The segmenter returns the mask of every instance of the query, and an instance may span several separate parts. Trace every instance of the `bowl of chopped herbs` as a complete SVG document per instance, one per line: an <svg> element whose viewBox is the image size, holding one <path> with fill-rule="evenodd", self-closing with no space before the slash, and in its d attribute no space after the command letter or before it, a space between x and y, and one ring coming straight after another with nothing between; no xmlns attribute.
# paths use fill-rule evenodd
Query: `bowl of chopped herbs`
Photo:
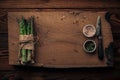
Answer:
<svg viewBox="0 0 120 80"><path fill-rule="evenodd" d="M89 40L91 39L87 40L86 40L83 45L83 47L85 51L85 52L90 53L91 53L95 52L96 48L96 42L93 40Z"/></svg>

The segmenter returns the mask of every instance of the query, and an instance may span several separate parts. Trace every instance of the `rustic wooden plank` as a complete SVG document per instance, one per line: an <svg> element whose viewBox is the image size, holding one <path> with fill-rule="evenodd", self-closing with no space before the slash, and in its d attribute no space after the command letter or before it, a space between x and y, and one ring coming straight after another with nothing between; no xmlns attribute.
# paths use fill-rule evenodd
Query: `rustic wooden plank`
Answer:
<svg viewBox="0 0 120 80"><path fill-rule="evenodd" d="M119 34L120 32L119 28L120 30L120 14L114 14L114 12L110 18L110 21L111 27L113 34L116 33L114 34Z"/></svg>
<svg viewBox="0 0 120 80"><path fill-rule="evenodd" d="M8 48L8 34L4 33L0 33L0 48Z"/></svg>
<svg viewBox="0 0 120 80"><path fill-rule="evenodd" d="M30 80L35 80L43 78L41 79L43 80L64 80L62 79L67 80L83 80L81 79L90 80L88 79L93 80L99 80L97 79L102 80L106 80L107 79L111 80L115 79L119 79L119 75L116 75L119 74L118 70L117 72L112 71L108 70L105 71L103 68L103 71L100 71L96 69L94 69L98 71L96 71L88 70L89 69L85 70L84 70L80 72L79 71L81 70L75 71L77 70L72 70L72 72L68 71L69 72L59 71L54 71L56 72L52 71L52 72L48 70L49 71L45 71L45 73L40 74L38 73L28 74L35 77L28 77L27 73L25 74L24 72L25 76L24 74L23 77ZM85 72L87 71L88 73ZM118 73L116 74L114 73ZM62 74L63 73L65 74Z"/></svg>
<svg viewBox="0 0 120 80"><path fill-rule="evenodd" d="M86 0L69 0L71 1L67 0L34 0L36 1L32 0L23 0L25 1L21 0L18 1L14 0L1 0L0 3L0 8L120 8L120 4L119 6L120 2L119 1L109 0L110 1L105 0L107 1L91 0L92 1Z"/></svg>
<svg viewBox="0 0 120 80"><path fill-rule="evenodd" d="M62 79L67 80L83 80L81 79L90 80L99 80L97 79L102 80L107 80L105 79L109 80L107 79L111 80L115 80L113 79L119 80L119 76L120 72L114 69L97 69L99 68L95 69L75 69L61 70L47 69L48 70L41 69L39 68L40 69L37 68L36 70L38 69L38 71L29 71L32 69L29 70L29 69L26 70L24 69L20 71L16 71L17 73L9 71L4 72L4 75L6 72L6 75L10 75L10 74L14 75L18 75L22 77L23 77L24 80L28 79L31 80L39 80L37 79L42 80L64 80Z"/></svg>
<svg viewBox="0 0 120 80"><path fill-rule="evenodd" d="M0 11L0 33L7 33L7 14L5 13L2 12L4 11Z"/></svg>
<svg viewBox="0 0 120 80"><path fill-rule="evenodd" d="M120 38L120 34L118 33L116 34L112 34L114 35L113 38L115 40L119 40Z"/></svg>
<svg viewBox="0 0 120 80"><path fill-rule="evenodd" d="M90 67L101 66L107 66L106 63L106 57L101 63L98 58L97 53L96 51L96 55L92 56L88 55L87 56L82 47L84 45L82 45L87 38L84 37L82 33L83 26L84 26L87 24L91 24L95 25L96 23L97 16L100 15L102 18L102 23L104 26L102 30L103 30L104 48L107 47L112 40L111 30L110 29L109 24L105 21L104 16L105 12L88 12L74 11L65 12L67 11L61 12L55 11L57 12L12 12L8 13L8 21L9 27L8 25L9 31L9 42L10 60L10 64L17 65L17 63L18 57L16 53L18 52L18 41L19 41L17 36L19 36L19 31L17 22L16 23L16 18L20 18L21 16L21 15L27 18L28 17L34 15L35 19L35 22L38 34L39 34L38 37L40 37L40 42L43 42L43 44L39 44L42 46L37 46L36 55L37 55L36 60L36 62L34 66L50 66L52 67L57 66L70 67L74 66L83 67L87 67L92 66ZM65 20L61 20L62 15L63 16L65 16ZM78 20L78 23L74 23L75 20ZM72 14L74 13L78 13L78 15ZM88 17L84 19L83 16L84 16ZM97 44L97 42L96 38L93 39L95 40ZM106 42L106 39L110 40ZM53 61L54 57L56 59ZM77 50L77 52L74 51ZM63 61L64 59L66 61ZM89 64L88 62L89 59ZM92 15L92 19L91 17ZM63 60L61 60L62 58ZM15 17L12 17L13 16ZM14 28L11 28L12 27ZM14 34L15 33L17 34ZM13 47L10 47L11 46ZM80 59L82 60L79 60Z"/></svg>
<svg viewBox="0 0 120 80"><path fill-rule="evenodd" d="M9 62L8 55L3 54L2 56L0 52L0 70L14 70L12 65L11 67L8 63Z"/></svg>

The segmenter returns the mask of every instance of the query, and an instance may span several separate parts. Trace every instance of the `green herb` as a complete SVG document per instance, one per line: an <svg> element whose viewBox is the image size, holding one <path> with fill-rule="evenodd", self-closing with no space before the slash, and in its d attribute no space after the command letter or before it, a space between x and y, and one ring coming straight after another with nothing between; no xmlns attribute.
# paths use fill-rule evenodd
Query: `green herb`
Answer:
<svg viewBox="0 0 120 80"><path fill-rule="evenodd" d="M19 22L20 31L20 35L25 35L26 33L26 22L23 16L22 18Z"/></svg>
<svg viewBox="0 0 120 80"><path fill-rule="evenodd" d="M30 19L29 17L27 28L27 33L28 35L33 34L33 17L31 17ZM31 61L32 50L29 50L28 48L27 53L28 53L27 56L27 61Z"/></svg>
<svg viewBox="0 0 120 80"><path fill-rule="evenodd" d="M95 46L95 44L91 41L87 42L86 41L85 48L89 51L90 51L94 50Z"/></svg>

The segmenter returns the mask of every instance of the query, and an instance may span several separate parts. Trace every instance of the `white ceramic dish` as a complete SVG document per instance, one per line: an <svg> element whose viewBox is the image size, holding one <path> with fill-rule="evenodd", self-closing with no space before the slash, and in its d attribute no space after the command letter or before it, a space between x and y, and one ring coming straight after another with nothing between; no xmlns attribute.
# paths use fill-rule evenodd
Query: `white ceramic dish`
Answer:
<svg viewBox="0 0 120 80"><path fill-rule="evenodd" d="M85 25L83 28L83 33L86 37L90 37L89 38L94 36L96 33L96 29L94 25L88 24L89 25Z"/></svg>

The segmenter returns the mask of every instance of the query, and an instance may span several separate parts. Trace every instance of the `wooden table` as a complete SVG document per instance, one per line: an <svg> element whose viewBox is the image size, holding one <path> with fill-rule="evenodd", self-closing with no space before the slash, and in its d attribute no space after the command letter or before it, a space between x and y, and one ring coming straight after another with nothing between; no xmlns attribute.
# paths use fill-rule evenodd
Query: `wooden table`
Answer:
<svg viewBox="0 0 120 80"><path fill-rule="evenodd" d="M17 1L11 0L7 1L2 0L1 2L0 0L0 78L2 78L4 76L8 76L13 77L18 75L22 77L23 77L24 80L46 80L99 80L107 80L105 79L114 80L119 80L120 78L119 76L120 72L120 27L119 29L120 25L119 14L117 17L113 15L111 19L112 30L114 42L115 49L114 54L114 67L112 68L90 68L68 69L55 69L47 68L29 67L22 67L16 66L18 67L10 66L8 63L8 59L9 55L8 50L8 36L7 17L7 12L11 11L15 12L14 11L22 12L21 11L25 12L34 11L54 11L59 10L59 11L63 10L74 9L84 10L91 11L109 11L116 14L120 12L120 8L119 4L120 4L118 0L104 1L99 1L91 0L93 1L81 0L70 0L72 1L65 0L61 1L49 0L37 0L36 2L31 0L27 1ZM40 5L35 5L38 4ZM93 5L94 4L96 5Z"/></svg>

